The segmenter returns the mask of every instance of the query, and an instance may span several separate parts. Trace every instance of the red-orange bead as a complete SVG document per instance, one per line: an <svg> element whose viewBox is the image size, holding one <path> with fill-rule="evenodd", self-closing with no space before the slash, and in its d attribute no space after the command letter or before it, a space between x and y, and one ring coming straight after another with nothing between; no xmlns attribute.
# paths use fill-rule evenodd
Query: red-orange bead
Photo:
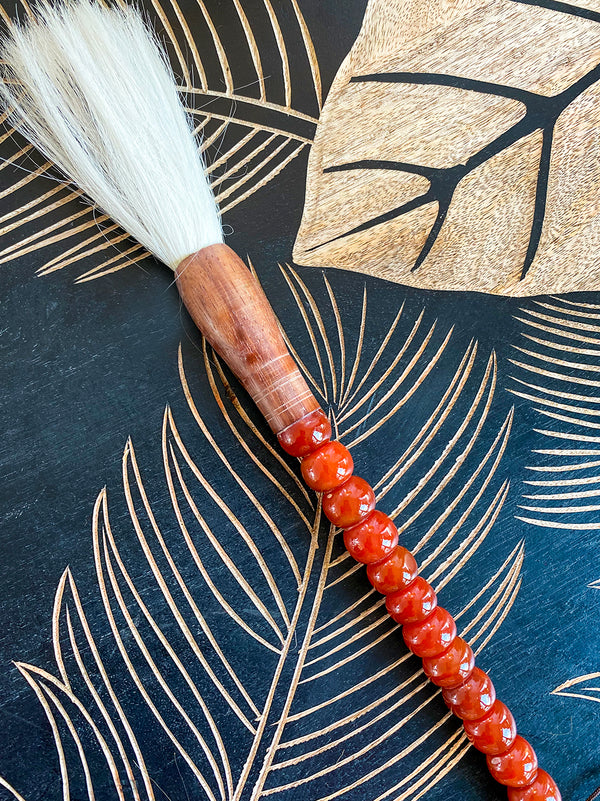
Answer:
<svg viewBox="0 0 600 801"><path fill-rule="evenodd" d="M327 417L322 409L318 408L288 426L277 434L278 441L283 449L292 456L301 458L306 456L328 441L331 436L331 426Z"/></svg>
<svg viewBox="0 0 600 801"><path fill-rule="evenodd" d="M362 522L344 530L344 542L347 549L356 561L368 564L380 561L396 549L398 538L398 531L392 520L382 512L375 510ZM336 492L344 491L353 479L351 479ZM324 510L327 496L324 496L323 503Z"/></svg>
<svg viewBox="0 0 600 801"><path fill-rule="evenodd" d="M304 480L310 488L319 492L327 492L341 485L353 474L353 460L349 451L339 441L331 441L321 446L304 458L301 464L301 470Z"/></svg>
<svg viewBox="0 0 600 801"><path fill-rule="evenodd" d="M508 801L561 801L561 794L556 784L546 771L540 769L533 783L523 788L508 788Z"/></svg>
<svg viewBox="0 0 600 801"><path fill-rule="evenodd" d="M398 545L387 558L374 564L369 564L367 568L367 575L371 583L378 592L388 595L406 587L414 581L418 573L417 563L411 553L405 548Z"/></svg>
<svg viewBox="0 0 600 801"><path fill-rule="evenodd" d="M513 744L507 751L499 755L490 755L486 757L489 771L497 781L509 787L525 787L533 782L536 777L538 767L536 755L531 745L518 734Z"/></svg>
<svg viewBox="0 0 600 801"><path fill-rule="evenodd" d="M443 698L453 713L463 720L477 720L488 713L496 700L495 688L489 676L479 668L475 667L469 679L455 688L443 690Z"/></svg>
<svg viewBox="0 0 600 801"><path fill-rule="evenodd" d="M488 714L479 720L463 722L464 729L470 741L476 749L486 754L495 755L503 754L510 748L516 739L517 731L515 720L509 709L501 701L496 700Z"/></svg>
<svg viewBox="0 0 600 801"><path fill-rule="evenodd" d="M403 629L403 638L409 649L416 655L422 657L433 657L440 654L449 647L456 636L456 625L452 617L445 609L438 607L422 622L406 624Z"/></svg>
<svg viewBox="0 0 600 801"><path fill-rule="evenodd" d="M437 596L430 584L419 575L409 586L395 593L388 595L386 599L386 608L391 617L398 623L402 625L424 621L433 611L437 605Z"/></svg>
<svg viewBox="0 0 600 801"><path fill-rule="evenodd" d="M462 683L470 676L474 668L474 653L466 641L460 637L456 637L448 649L438 657L423 658L423 669L428 678L435 684L442 687L453 687Z"/></svg>
<svg viewBox="0 0 600 801"><path fill-rule="evenodd" d="M375 508L375 497L373 489L364 479L353 475L342 485L323 494L322 505L323 511L326 516L333 524L342 528L347 528L355 526L365 520ZM391 550L392 545L383 552L379 558L383 558Z"/></svg>

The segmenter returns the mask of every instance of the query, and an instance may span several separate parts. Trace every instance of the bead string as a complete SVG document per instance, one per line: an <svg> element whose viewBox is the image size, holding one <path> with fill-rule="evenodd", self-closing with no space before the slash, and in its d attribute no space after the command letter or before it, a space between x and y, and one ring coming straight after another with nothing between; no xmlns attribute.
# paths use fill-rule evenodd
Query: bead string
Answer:
<svg viewBox="0 0 600 801"><path fill-rule="evenodd" d="M588 801L595 801L599 796L600 798L600 787L599 787L585 800Z"/></svg>
<svg viewBox="0 0 600 801"><path fill-rule="evenodd" d="M386 597L386 608L393 620L402 625L403 640L412 653L422 658L425 675L443 690L442 695L448 707L461 719L468 738L476 749L485 754L489 771L496 780L507 787L509 801L561 801L561 795L553 779L538 766L537 757L531 745L518 734L514 718L507 706L496 698L495 689L488 675L476 666L472 649L465 640L458 636L456 624L450 613L438 605L435 590L418 572L417 564L412 554L398 543L398 531L390 517L375 508L375 495L371 486L363 479L353 475L353 459L347 448L338 441L331 441L331 425L322 409L316 409L278 434L278 439L285 452L301 459L301 473L309 488L322 493L322 509L329 521L343 530L345 547L355 559L367 566L367 575L372 585ZM592 801L600 795L600 788L587 800Z"/></svg>

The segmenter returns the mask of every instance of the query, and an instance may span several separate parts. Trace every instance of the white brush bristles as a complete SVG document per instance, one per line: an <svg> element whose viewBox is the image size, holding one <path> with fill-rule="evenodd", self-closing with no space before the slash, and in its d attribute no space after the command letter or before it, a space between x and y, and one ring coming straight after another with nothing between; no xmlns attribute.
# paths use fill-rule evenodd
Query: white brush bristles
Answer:
<svg viewBox="0 0 600 801"><path fill-rule="evenodd" d="M0 44L3 84L0 90L10 115L10 122L97 205L166 265L174 269L183 258L206 246L223 242L218 210L205 175L205 168L191 122L183 107L165 53L135 7L105 7L97 0L63 0L53 8L42 2L32 17L14 28Z"/></svg>

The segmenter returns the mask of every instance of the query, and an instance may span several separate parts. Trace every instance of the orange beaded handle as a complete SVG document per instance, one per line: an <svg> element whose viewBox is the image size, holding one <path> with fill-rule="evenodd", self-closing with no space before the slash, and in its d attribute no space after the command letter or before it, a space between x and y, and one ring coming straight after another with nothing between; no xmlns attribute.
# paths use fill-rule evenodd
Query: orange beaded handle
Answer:
<svg viewBox="0 0 600 801"><path fill-rule="evenodd" d="M486 755L489 771L496 780L507 787L509 801L562 801L556 782L543 770L539 769L536 755L531 745L518 734L513 716L505 704L498 700L490 677L475 665L473 652L467 642L457 635L456 623L450 614L438 605L435 590L418 572L416 561L410 552L398 543L398 532L391 518L375 508L375 493L366 481L353 475L353 460L349 451L338 441L330 441L331 427L323 409L317 408L278 433L278 441L288 454L301 458L301 472L308 487L323 493L322 504L324 513L333 524L343 529L346 548L356 560L367 565L367 575L373 587L386 596L386 607L391 617L403 627L403 638L409 649L423 660L424 672L433 683L443 688L443 698L452 712L462 719L465 732L474 747Z"/></svg>
<svg viewBox="0 0 600 801"><path fill-rule="evenodd" d="M265 417L286 453L301 459L301 473L309 487L322 494L323 513L335 525L343 529L346 548L356 560L367 565L367 576L374 587L386 597L386 608L393 619L403 626L403 639L410 650L423 659L424 672L433 683L442 688L445 702L462 721L466 734L476 749L486 754L488 767L493 777L508 788L509 801L562 801L554 780L539 767L533 747L518 734L512 712L497 698L490 677L474 665L474 654L467 642L458 636L456 624L450 613L438 606L434 589L418 572L416 561L407 549L398 544L398 531L390 517L375 508L375 492L365 480L353 475L353 459L347 448L337 441L331 441L331 427L327 417L309 389L287 349L276 318L260 286L237 255L225 245L213 245L185 258L176 269L176 280L181 297L200 330L241 381Z"/></svg>

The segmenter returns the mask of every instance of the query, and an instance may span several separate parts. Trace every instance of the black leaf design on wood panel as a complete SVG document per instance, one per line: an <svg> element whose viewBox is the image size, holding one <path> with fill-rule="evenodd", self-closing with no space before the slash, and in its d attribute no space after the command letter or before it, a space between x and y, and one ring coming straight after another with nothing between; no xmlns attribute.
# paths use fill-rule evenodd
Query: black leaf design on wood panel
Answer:
<svg viewBox="0 0 600 801"><path fill-rule="evenodd" d="M593 158L594 129L600 116L598 101L600 13L563 3L524 3L508 0L452 11L441 5L421 26L411 15L414 3L397 1L386 9L380 0L371 0L362 30L349 59L343 63L323 111L319 131L311 153L305 210L294 253L299 264L341 266L424 288L472 290L518 295L589 288L600 268L597 258L598 201ZM385 15L396 21L384 37Z"/></svg>

